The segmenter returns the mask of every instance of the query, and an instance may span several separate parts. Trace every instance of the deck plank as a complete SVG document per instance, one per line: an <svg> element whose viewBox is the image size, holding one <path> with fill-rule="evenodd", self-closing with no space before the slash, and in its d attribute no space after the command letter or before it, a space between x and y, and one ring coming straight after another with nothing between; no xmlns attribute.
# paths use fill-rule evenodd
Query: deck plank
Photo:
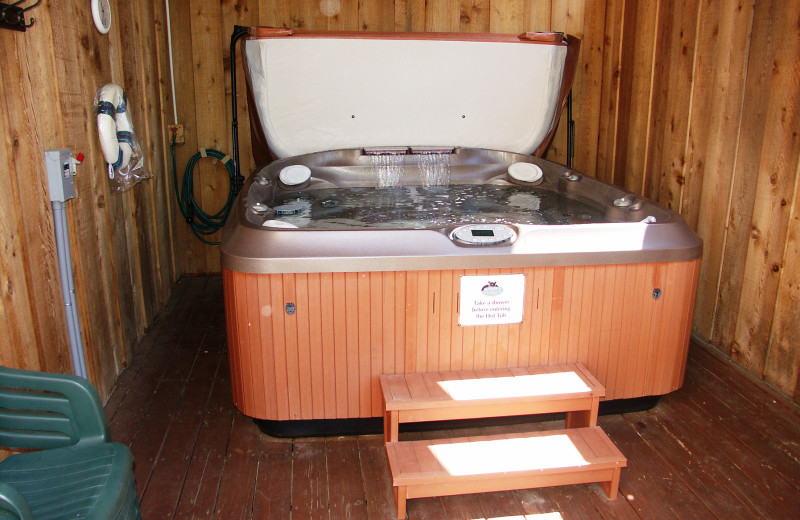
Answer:
<svg viewBox="0 0 800 520"><path fill-rule="evenodd" d="M753 413L752 409L748 410L741 401L736 399L737 394L731 391L721 395L714 395L714 390L709 382L696 373L696 365L692 364L687 370L687 378L691 378L703 390L692 397L695 402L701 401L715 419L715 426L735 434L745 447L757 454L773 471L795 487L795 491L800 490L800 454L798 454L797 437L789 433L776 421L768 421L758 414Z"/></svg>
<svg viewBox="0 0 800 520"><path fill-rule="evenodd" d="M557 492L551 494L551 499L554 503L551 506L554 510L559 511L564 519L599 519L603 517L590 497L591 491L587 493L590 488L604 495L605 494L599 486L583 486L573 485L571 486L564 486L557 488ZM608 500L606 496L606 501L611 502L618 502L615 500Z"/></svg>
<svg viewBox="0 0 800 520"><path fill-rule="evenodd" d="M709 510L719 518L752 518L759 515L735 492L731 490L731 480L740 476L741 472L729 467L727 471L721 470L722 461L716 460L719 456L712 442L705 442L703 435L693 435L691 429L680 419L676 420L674 415L670 416L665 413L665 407L660 407L652 413L639 415L635 418L645 427L647 434L644 439L650 446L658 450L667 463L671 465L693 489Z"/></svg>
<svg viewBox="0 0 800 520"><path fill-rule="evenodd" d="M695 360L687 365L687 377L694 378L703 390L721 398L721 402L732 411L729 419L735 422L740 420L752 425L748 429L775 446L779 452L778 459L782 461L787 459L796 461L800 460L800 444L794 441L800 434L800 424L793 424L792 420L798 416L791 412L774 397L765 392L757 392L752 386L754 382L745 380L738 383L718 377ZM790 463L784 474L800 485L797 465ZM742 393L742 387L749 389ZM706 360L711 364L715 360Z"/></svg>
<svg viewBox="0 0 800 520"><path fill-rule="evenodd" d="M458 495L441 497L441 503L445 513L445 518L452 520L472 520L483 517L479 495Z"/></svg>
<svg viewBox="0 0 800 520"><path fill-rule="evenodd" d="M250 419L235 412L227 447L219 490L214 510L214 518L223 518L232 520L252 518L252 513L258 464L260 457L259 451L261 434Z"/></svg>
<svg viewBox="0 0 800 520"><path fill-rule="evenodd" d="M484 493L477 495L483 516L487 518L502 518L505 520L525 520L521 513L521 504L517 495L512 491L497 491L499 492Z"/></svg>
<svg viewBox="0 0 800 520"><path fill-rule="evenodd" d="M201 350L197 353L193 368L179 405L151 474L148 488L157 489L159 493L146 493L141 502L141 510L144 518L167 518L174 515L181 495L185 479L193 454L210 395L220 362L220 354Z"/></svg>
<svg viewBox="0 0 800 520"><path fill-rule="evenodd" d="M328 503L329 499L327 473L327 465L325 449L325 441L322 437L314 439L299 439L294 442L292 478L291 484L292 498L291 516L293 520L314 520L328 518Z"/></svg>
<svg viewBox="0 0 800 520"><path fill-rule="evenodd" d="M130 388L121 400L116 411L109 421L113 440L125 444L130 444L142 425L141 417L146 416L151 416L161 417L158 411L151 412L150 408L157 400L157 390L161 381L161 377L172 360L174 353L174 340L167 335L163 335L156 340L157 344L153 348L153 353L143 362L145 366L141 368ZM176 383L176 387L183 386ZM134 367L130 366L126 371Z"/></svg>
<svg viewBox="0 0 800 520"><path fill-rule="evenodd" d="M626 419L620 416L604 416L598 423L614 441L628 459L628 465L622 472L620 482L620 495L625 496L641 516L660 519L675 518L708 518L709 513L690 489L679 482L676 475L662 460L659 455L643 442L640 435Z"/></svg>
<svg viewBox="0 0 800 520"><path fill-rule="evenodd" d="M728 361L721 359L724 354L716 355L702 348L694 348L688 361L701 368L710 377L725 384L726 391L732 389L755 404L757 410L768 423L775 423L776 417L780 418L779 424L790 428L796 435L800 436L800 407L786 396L756 380L750 373Z"/></svg>
<svg viewBox="0 0 800 520"><path fill-rule="evenodd" d="M792 484L781 478L777 478L772 468L764 462L761 451L754 446L748 447L736 431L731 431L720 426L719 417L709 405L710 396L705 395L700 398L693 393L683 393L670 396L669 404L674 403L672 408L667 407L665 412L684 416L684 422L694 430L694 440L703 435L708 441L708 448L715 456L713 460L714 465L729 476L731 486L754 507L763 513L765 518L780 518L780 512L785 506L799 508L800 497ZM691 389L693 382L687 382Z"/></svg>
<svg viewBox="0 0 800 520"><path fill-rule="evenodd" d="M362 476L368 516L369 520L395 520L394 508L395 508L390 476L383 437L375 435L357 436L359 451L360 467Z"/></svg>
<svg viewBox="0 0 800 520"><path fill-rule="evenodd" d="M147 410L147 416L153 418L140 428L137 426L135 436L129 445L135 457L134 472L140 499L142 499L148 488L150 477L159 455L179 404L183 386L183 382L175 380L165 380L158 388L153 397L153 403Z"/></svg>
<svg viewBox="0 0 800 520"><path fill-rule="evenodd" d="M211 392L200 429L195 440L195 445L184 481L181 495L177 506L175 518L209 519L213 517L234 417L234 408L231 401L230 381L228 375L227 357L223 356ZM157 493L157 489L151 488L150 492Z"/></svg>
<svg viewBox="0 0 800 520"><path fill-rule="evenodd" d="M173 295L176 299L168 320L156 317L152 330L140 340L141 349L137 344L131 363L119 376L123 383L128 383L128 390L110 403L106 403L106 412L113 408L113 414L108 415L113 440L130 445L143 423L140 419L149 413L149 408L156 400L156 392L164 374L170 366L175 353L175 346L186 332L195 326L192 317L198 313L200 297L209 280L203 277L190 277L185 280L186 289ZM151 414L158 417L158 412ZM117 393L116 388L111 394Z"/></svg>
<svg viewBox="0 0 800 520"><path fill-rule="evenodd" d="M438 519L445 518L445 512L442 504L442 500L438 497L431 498L421 498L407 501L407 514L409 520ZM391 507L394 511L394 506Z"/></svg>
<svg viewBox="0 0 800 520"><path fill-rule="evenodd" d="M277 441L263 434L261 439L258 469L253 507L253 518L268 520L281 520L290 517L292 500L291 493L291 487L286 484L292 480L292 442L288 440L281 440Z"/></svg>
<svg viewBox="0 0 800 520"><path fill-rule="evenodd" d="M170 297L160 312L155 318L151 330L158 330L158 332L145 335L136 347L132 355L129 368L122 371L117 380L110 396L105 404L104 409L109 421L113 420L115 415L141 370L148 365L146 361L151 354L153 347L158 339L168 331L163 325L170 322L172 316L178 312L179 305L188 289L192 284L184 279L175 284Z"/></svg>
<svg viewBox="0 0 800 520"><path fill-rule="evenodd" d="M335 437L326 439L326 443L329 495L330 506L329 508L330 518L339 518L351 520L366 520L368 516L365 499L364 487L361 479L352 477L361 475L358 442L354 436L348 437Z"/></svg>

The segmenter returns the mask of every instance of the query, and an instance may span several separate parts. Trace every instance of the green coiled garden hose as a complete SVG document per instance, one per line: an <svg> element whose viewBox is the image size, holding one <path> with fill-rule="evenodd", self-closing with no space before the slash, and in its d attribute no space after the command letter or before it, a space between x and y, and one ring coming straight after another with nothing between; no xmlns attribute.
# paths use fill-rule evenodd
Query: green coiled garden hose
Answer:
<svg viewBox="0 0 800 520"><path fill-rule="evenodd" d="M190 158L186 167L180 189L178 183L174 138L172 144L173 179L177 204L181 213L199 240L208 245L220 245L219 241L210 241L206 237L215 233L223 227L233 206L244 179L237 174L234 162L229 156L217 150L211 149L202 149ZM193 173L196 163L201 159L205 157L220 160L227 170L230 182L227 200L221 209L214 214L210 214L202 210L194 198L193 181Z"/></svg>

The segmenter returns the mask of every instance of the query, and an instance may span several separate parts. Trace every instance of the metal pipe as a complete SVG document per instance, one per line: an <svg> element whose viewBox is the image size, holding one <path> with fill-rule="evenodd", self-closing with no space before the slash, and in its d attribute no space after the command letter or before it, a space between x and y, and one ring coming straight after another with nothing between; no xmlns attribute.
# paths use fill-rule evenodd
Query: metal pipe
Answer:
<svg viewBox="0 0 800 520"><path fill-rule="evenodd" d="M71 250L69 240L68 226L66 218L62 218L63 228L62 234L65 253L65 257L67 261L67 277L70 300L71 316L73 332L75 339L75 350L80 368L80 375L85 378L88 378L88 372L86 368L85 356L80 328L80 322L77 303L75 286L72 271Z"/></svg>
<svg viewBox="0 0 800 520"><path fill-rule="evenodd" d="M72 264L64 202L58 201L52 201L54 220L54 225L63 299L64 303L73 369L74 374L87 379L87 374L79 323L72 270Z"/></svg>
<svg viewBox="0 0 800 520"><path fill-rule="evenodd" d="M234 195L238 193L242 186L244 179L241 173L239 161L238 119L237 106L237 91L236 68L236 45L237 41L246 36L248 32L246 27L235 25L231 38L230 47L230 57L231 91L232 119L231 123L232 135L232 152L235 171L233 189Z"/></svg>
<svg viewBox="0 0 800 520"><path fill-rule="evenodd" d="M174 67L173 60L172 47L171 30L170 13L169 0L165 0L166 16L167 39L168 43L168 50L170 74L173 111L174 120L172 124L178 125L177 103L176 99L175 90Z"/></svg>

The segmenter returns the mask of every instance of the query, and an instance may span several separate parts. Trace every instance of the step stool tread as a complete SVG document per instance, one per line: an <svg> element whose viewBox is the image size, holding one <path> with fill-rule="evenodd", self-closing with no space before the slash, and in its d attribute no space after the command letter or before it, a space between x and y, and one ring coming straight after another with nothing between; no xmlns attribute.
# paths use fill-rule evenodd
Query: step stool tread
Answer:
<svg viewBox="0 0 800 520"><path fill-rule="evenodd" d="M493 435L489 436L386 443L386 448L394 486L407 486L440 483L462 480L488 480L535 474L559 474L626 467L626 458L602 430L597 426L562 430Z"/></svg>
<svg viewBox="0 0 800 520"><path fill-rule="evenodd" d="M580 363L560 365L490 370L381 375L380 380L387 411L470 406L483 403L517 403L535 401L562 400L585 397L602 397L606 394L603 387Z"/></svg>

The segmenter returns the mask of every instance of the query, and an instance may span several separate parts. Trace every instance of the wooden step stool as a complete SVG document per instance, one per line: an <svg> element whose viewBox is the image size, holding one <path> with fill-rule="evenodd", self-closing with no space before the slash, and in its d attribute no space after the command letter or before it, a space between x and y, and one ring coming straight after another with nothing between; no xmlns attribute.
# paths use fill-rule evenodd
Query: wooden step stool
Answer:
<svg viewBox="0 0 800 520"><path fill-rule="evenodd" d="M547 413L567 412L567 428L596 425L599 401L605 394L605 389L582 364L472 371L400 374L380 376L384 402L384 442L398 441L399 423L512 416Z"/></svg>
<svg viewBox="0 0 800 520"><path fill-rule="evenodd" d="M406 518L406 499L483 492L599 482L611 499L616 498L621 468L626 465L626 459L600 427L593 427L507 435L405 442L391 442L387 444L387 452L394 488L398 518Z"/></svg>
<svg viewBox="0 0 800 520"><path fill-rule="evenodd" d="M601 483L610 498L616 498L621 468L626 466L626 459L602 430L596 426L599 400L606 392L601 385L581 364L496 370L436 373L380 375L385 405L384 434L399 518L406 518L406 499L414 498L597 482ZM398 442L399 423L410 422L510 416L567 411L567 430L427 441Z"/></svg>

